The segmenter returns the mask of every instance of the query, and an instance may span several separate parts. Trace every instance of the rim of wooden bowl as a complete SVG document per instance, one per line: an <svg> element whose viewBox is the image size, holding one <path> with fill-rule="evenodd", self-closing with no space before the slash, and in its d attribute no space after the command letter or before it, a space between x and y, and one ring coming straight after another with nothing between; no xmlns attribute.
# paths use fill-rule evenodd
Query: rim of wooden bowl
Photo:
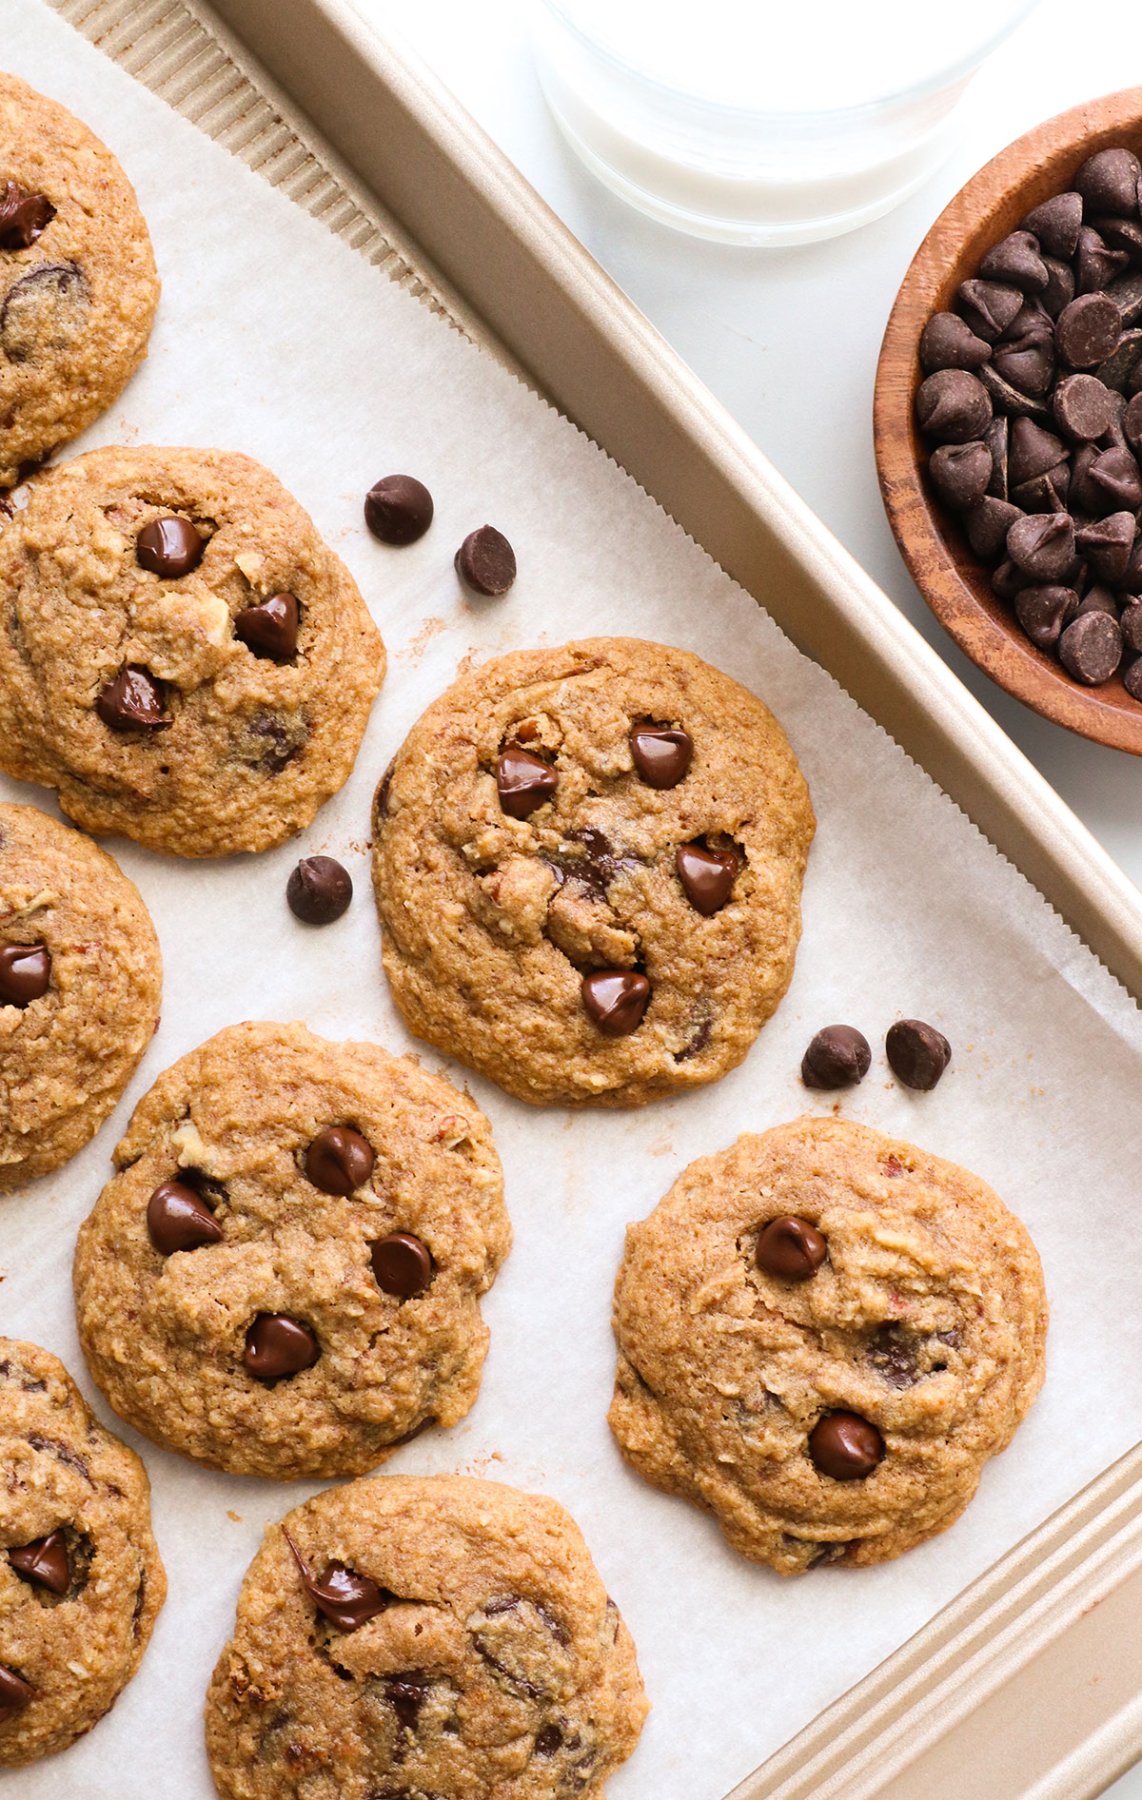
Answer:
<svg viewBox="0 0 1142 1800"><path fill-rule="evenodd" d="M935 497L926 474L927 451L916 425L914 399L922 375L918 342L930 313L949 308L958 283L974 273L989 246L1017 227L1024 216L1043 199L1067 187L1082 160L1100 149L1124 143L1142 158L1142 87L1133 87L1071 109L1032 129L995 156L960 190L932 226L912 260L888 320L877 367L874 403L875 452L884 505L901 553L926 603L963 651L1001 687L1050 720L1105 745L1142 756L1142 704L1128 696L1119 673L1101 687L1085 687L1071 678L1053 656L1037 648L1023 633L1011 610L990 592L989 571L974 558L960 525Z"/></svg>

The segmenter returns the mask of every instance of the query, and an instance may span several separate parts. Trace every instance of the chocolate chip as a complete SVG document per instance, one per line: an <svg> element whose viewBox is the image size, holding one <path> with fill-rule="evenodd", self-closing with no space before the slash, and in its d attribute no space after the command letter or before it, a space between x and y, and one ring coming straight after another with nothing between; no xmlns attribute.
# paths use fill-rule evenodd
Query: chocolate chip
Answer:
<svg viewBox="0 0 1142 1800"><path fill-rule="evenodd" d="M475 592L486 597L499 597L507 593L513 584L517 573L516 558L511 545L505 536L492 526L485 525L467 535L456 554L455 567L462 581Z"/></svg>
<svg viewBox="0 0 1142 1800"><path fill-rule="evenodd" d="M1068 625L1059 638L1058 653L1061 661L1070 674L1086 685L1097 686L1110 679L1121 663L1123 648L1122 634L1117 619L1101 611L1092 610L1077 617Z"/></svg>
<svg viewBox="0 0 1142 1800"><path fill-rule="evenodd" d="M547 762L516 744L510 744L499 758L496 768L496 780L500 806L504 813L517 820L525 819L554 796L558 783L557 773Z"/></svg>
<svg viewBox="0 0 1142 1800"><path fill-rule="evenodd" d="M297 599L290 592L280 592L271 596L261 603L244 608L234 619L234 635L257 656L278 663L287 663L296 655L299 623L299 609Z"/></svg>
<svg viewBox="0 0 1142 1800"><path fill-rule="evenodd" d="M866 1360L890 1386L903 1389L914 1384L919 1377L916 1340L898 1326L886 1324L878 1328L866 1350Z"/></svg>
<svg viewBox="0 0 1142 1800"><path fill-rule="evenodd" d="M427 1289L432 1281L435 1264L427 1247L419 1238L407 1233L395 1232L373 1243L371 1251L371 1263L378 1286L386 1293L402 1298L414 1297Z"/></svg>
<svg viewBox="0 0 1142 1800"><path fill-rule="evenodd" d="M32 268L11 286L0 310L0 347L11 362L33 361L45 350L59 349L75 341L86 324L89 290L81 270L74 263L62 264L42 263Z"/></svg>
<svg viewBox="0 0 1142 1800"><path fill-rule="evenodd" d="M808 1444L811 1460L820 1473L838 1481L862 1480L871 1475L884 1457L885 1447L882 1435L875 1426L858 1415L844 1409L823 1415L810 1434Z"/></svg>
<svg viewBox="0 0 1142 1800"><path fill-rule="evenodd" d="M995 570L990 579L990 584L993 594L1006 601L1013 601L1021 590L1029 584L1030 578L1009 559L1005 559Z"/></svg>
<svg viewBox="0 0 1142 1800"><path fill-rule="evenodd" d="M52 962L51 953L43 942L30 944L14 943L0 945L0 1006L11 1006L21 1010L44 995L49 988Z"/></svg>
<svg viewBox="0 0 1142 1800"><path fill-rule="evenodd" d="M1142 505L1142 475L1137 462L1130 451L1116 447L1103 451L1091 462L1088 473L1090 481L1105 497L1106 502L1116 510L1124 509L1136 513Z"/></svg>
<svg viewBox="0 0 1142 1800"><path fill-rule="evenodd" d="M1021 625L1029 638L1041 648L1050 648L1055 645L1066 621L1078 604L1078 594L1072 589L1063 585L1031 585L1021 590L1015 599L1015 611Z"/></svg>
<svg viewBox="0 0 1142 1800"><path fill-rule="evenodd" d="M739 868L739 859L735 851L715 852L697 841L677 847L675 854L676 870L689 903L702 916L711 916L720 910L730 898Z"/></svg>
<svg viewBox="0 0 1142 1800"><path fill-rule="evenodd" d="M997 346L992 365L994 371L1021 393L1030 396L1041 397L1049 391L1055 373L1056 361L1051 342L1039 337L1028 337Z"/></svg>
<svg viewBox="0 0 1142 1800"><path fill-rule="evenodd" d="M964 444L943 444L934 449L929 462L929 474L940 498L955 510L966 510L978 504L986 495L993 472L993 458L986 444L977 440Z"/></svg>
<svg viewBox="0 0 1142 1800"><path fill-rule="evenodd" d="M1071 191L1049 197L1023 219L1023 227L1033 234L1042 248L1053 257L1066 260L1074 255L1083 215L1083 200L1079 193Z"/></svg>
<svg viewBox="0 0 1142 1800"><path fill-rule="evenodd" d="M1107 386L1095 376L1079 373L1064 377L1058 384L1052 396L1052 409L1059 427L1072 439L1093 440L1102 436L1110 428L1114 412L1112 396Z"/></svg>
<svg viewBox="0 0 1142 1800"><path fill-rule="evenodd" d="M1125 606L1121 614L1119 622L1125 648L1132 653L1142 654L1142 600L1134 599Z"/></svg>
<svg viewBox="0 0 1142 1800"><path fill-rule="evenodd" d="M951 1047L946 1037L927 1023L913 1019L902 1019L893 1024L886 1035L886 1053L890 1066L900 1082L913 1090L928 1091L935 1087L951 1061Z"/></svg>
<svg viewBox="0 0 1142 1800"><path fill-rule="evenodd" d="M384 477L369 490L364 503L364 516L368 529L378 540L393 546L407 545L420 539L432 524L434 505L430 491L418 480L410 476L397 474Z"/></svg>
<svg viewBox="0 0 1142 1800"><path fill-rule="evenodd" d="M203 539L190 521L177 514L156 516L141 528L136 540L136 559L141 567L163 578L178 578L192 571L200 562L205 545Z"/></svg>
<svg viewBox="0 0 1142 1800"><path fill-rule="evenodd" d="M1128 442L1136 451L1142 447L1142 391L1132 397L1126 407L1122 421L1124 434Z"/></svg>
<svg viewBox="0 0 1142 1800"><path fill-rule="evenodd" d="M794 1282L808 1281L827 1259L827 1240L815 1226L798 1216L784 1215L771 1220L759 1231L754 1255L759 1269L776 1279Z"/></svg>
<svg viewBox="0 0 1142 1800"><path fill-rule="evenodd" d="M1009 453L1009 483L1015 487L1046 471L1054 469L1067 455L1066 446L1055 434L1044 429L1029 418L1017 418L1011 422Z"/></svg>
<svg viewBox="0 0 1142 1800"><path fill-rule="evenodd" d="M581 986L583 1004L588 1015L605 1036L618 1038L632 1034L641 1023L651 998L650 984L646 977L636 972L624 970L601 970L584 977Z"/></svg>
<svg viewBox="0 0 1142 1800"><path fill-rule="evenodd" d="M323 1130L312 1140L305 1154L304 1165L307 1178L320 1190L329 1194L348 1197L363 1187L371 1176L375 1161L375 1151L363 1135L350 1126L332 1126Z"/></svg>
<svg viewBox="0 0 1142 1800"><path fill-rule="evenodd" d="M1105 243L1114 250L1124 252L1127 262L1136 266L1142 261L1142 228L1137 217L1126 218L1101 215L1092 219L1091 223Z"/></svg>
<svg viewBox="0 0 1142 1800"><path fill-rule="evenodd" d="M1041 256L1038 239L1026 230L1019 230L1010 234L990 249L979 265L980 276L988 280L1009 284L1018 288L1023 292L1037 292L1047 285L1047 273Z"/></svg>
<svg viewBox="0 0 1142 1800"><path fill-rule="evenodd" d="M254 1320L246 1334L243 1362L248 1371L259 1381L271 1382L296 1374L312 1366L319 1359L320 1349L313 1331L305 1324L284 1314L260 1313Z"/></svg>
<svg viewBox="0 0 1142 1800"><path fill-rule="evenodd" d="M920 353L922 363L927 373L947 368L974 370L990 359L991 352L989 343L974 334L962 318L952 312L939 312L930 317L921 336Z"/></svg>
<svg viewBox="0 0 1142 1800"><path fill-rule="evenodd" d="M962 283L957 291L957 300L961 314L975 335L990 343L994 343L1018 313L1023 303L1023 295L1020 288L973 278Z"/></svg>
<svg viewBox="0 0 1142 1800"><path fill-rule="evenodd" d="M1077 293L1081 295L1096 293L1106 288L1112 280L1129 266L1129 257L1126 252L1111 248L1096 229L1085 224L1080 231L1075 267Z"/></svg>
<svg viewBox="0 0 1142 1800"><path fill-rule="evenodd" d="M1056 341L1061 356L1075 369L1088 369L1104 361L1116 347L1122 330L1122 316L1114 300L1104 293L1088 293L1079 296L1062 311L1056 325Z"/></svg>
<svg viewBox="0 0 1142 1800"><path fill-rule="evenodd" d="M1007 551L1013 562L1036 581L1053 582L1067 574L1075 561L1075 540L1073 523L1069 514L1063 511L1052 513L1029 515L1018 518L1012 525L1007 536Z"/></svg>
<svg viewBox="0 0 1142 1800"><path fill-rule="evenodd" d="M1057 319L1063 310L1075 298L1075 277L1068 264L1051 256L1046 256L1043 261L1048 273L1048 283L1041 296L1043 307L1050 318Z"/></svg>
<svg viewBox="0 0 1142 1800"><path fill-rule="evenodd" d="M7 180L0 195L0 249L10 251L28 248L37 240L56 215L56 211L45 195L25 188L16 182Z"/></svg>
<svg viewBox="0 0 1142 1800"><path fill-rule="evenodd" d="M1012 417L1031 417L1044 426L1050 426L1052 418L1046 399L1024 393L1007 381L991 365L985 365L979 372L979 379L995 406Z"/></svg>
<svg viewBox="0 0 1142 1800"><path fill-rule="evenodd" d="M1090 612L1101 612L1117 621L1118 615L1118 607L1115 599L1108 588L1097 584L1088 589L1080 603L1074 610L1073 616L1083 616Z"/></svg>
<svg viewBox="0 0 1142 1800"><path fill-rule="evenodd" d="M1076 551L1088 564L1095 577L1101 581L1117 584L1125 574L1135 539L1135 517L1132 511L1122 510L1078 529L1075 535Z"/></svg>
<svg viewBox="0 0 1142 1800"><path fill-rule="evenodd" d="M406 1732L413 1733L417 1728L420 1711L428 1697L428 1685L407 1675L385 1677L385 1697L393 1707L399 1723Z"/></svg>
<svg viewBox="0 0 1142 1800"><path fill-rule="evenodd" d="M370 1578L353 1571L341 1562L331 1562L319 1578L315 1577L311 1566L301 1554L289 1532L282 1529L297 1566L307 1593L322 1616L343 1632L355 1631L386 1609L392 1598L387 1591Z"/></svg>
<svg viewBox="0 0 1142 1800"><path fill-rule="evenodd" d="M992 415L992 403L978 376L964 370L944 369L927 376L918 389L916 397L916 414L921 430L935 441L961 443L981 436Z"/></svg>
<svg viewBox="0 0 1142 1800"><path fill-rule="evenodd" d="M645 784L657 790L667 790L678 786L688 773L693 755L693 743L688 733L681 729L644 723L632 727L628 739L636 771Z"/></svg>
<svg viewBox="0 0 1142 1800"><path fill-rule="evenodd" d="M1139 656L1128 668L1123 678L1123 684L1127 693L1136 700L1142 701L1142 656Z"/></svg>
<svg viewBox="0 0 1142 1800"><path fill-rule="evenodd" d="M286 888L287 904L296 918L310 925L321 926L334 922L342 917L351 903L353 892L351 877L341 863L331 856L318 855L301 859L290 874Z"/></svg>
<svg viewBox="0 0 1142 1800"><path fill-rule="evenodd" d="M70 1585L71 1573L66 1538L60 1529L18 1548L12 1548L7 1552L10 1565L20 1577L35 1586L43 1587L57 1596L66 1593Z"/></svg>
<svg viewBox="0 0 1142 1800"><path fill-rule="evenodd" d="M992 562L1001 555L1005 547L1008 533L1012 525L1024 516L1020 508L1008 501L987 496L966 515L965 526L969 542L975 554L985 561Z"/></svg>
<svg viewBox="0 0 1142 1800"><path fill-rule="evenodd" d="M1113 147L1095 153L1082 164L1074 179L1074 188L1082 199L1085 215L1104 213L1128 217L1137 216L1139 181L1142 169L1138 159L1132 152L1122 147Z"/></svg>
<svg viewBox="0 0 1142 1800"><path fill-rule="evenodd" d="M7 1665L0 1663L0 1724L5 1723L18 1712L22 1710L34 1699L36 1692L35 1688Z"/></svg>
<svg viewBox="0 0 1142 1800"><path fill-rule="evenodd" d="M185 1183L172 1178L157 1185L148 1202L146 1217L149 1238L154 1248L164 1256L220 1242L224 1236L223 1229L198 1193Z"/></svg>
<svg viewBox="0 0 1142 1800"><path fill-rule="evenodd" d="M174 721L164 714L163 688L145 668L128 664L108 681L98 696L95 705L97 716L111 729L116 731L168 729Z"/></svg>
<svg viewBox="0 0 1142 1800"><path fill-rule="evenodd" d="M562 1733L556 1724L548 1724L542 1728L535 1738L534 1747L534 1753L541 1758L547 1758L555 1754L563 1743Z"/></svg>
<svg viewBox="0 0 1142 1800"><path fill-rule="evenodd" d="M814 1035L804 1055L801 1066L801 1078L806 1087L821 1090L831 1090L856 1085L868 1072L871 1061L871 1050L867 1040L858 1029L842 1024L823 1028Z"/></svg>

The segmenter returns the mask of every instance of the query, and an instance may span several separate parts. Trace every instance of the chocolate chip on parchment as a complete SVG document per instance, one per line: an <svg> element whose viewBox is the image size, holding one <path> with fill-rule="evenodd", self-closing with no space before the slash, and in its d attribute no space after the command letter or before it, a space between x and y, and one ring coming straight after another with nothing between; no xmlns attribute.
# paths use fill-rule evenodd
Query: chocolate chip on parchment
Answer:
<svg viewBox="0 0 1142 1800"><path fill-rule="evenodd" d="M243 1362L250 1374L260 1381L272 1382L298 1373L312 1366L319 1359L320 1349L315 1335L309 1326L285 1314L261 1313L255 1319L246 1333Z"/></svg>
<svg viewBox="0 0 1142 1800"><path fill-rule="evenodd" d="M886 1035L885 1045L888 1062L898 1080L911 1089L927 1092L935 1087L951 1061L951 1047L946 1037L926 1022L914 1019L904 1019L894 1022Z"/></svg>
<svg viewBox="0 0 1142 1800"><path fill-rule="evenodd" d="M1112 393L1101 380L1091 374L1077 373L1063 377L1052 394L1052 410L1060 429L1074 440L1092 440L1102 437L1110 428L1114 413Z"/></svg>
<svg viewBox="0 0 1142 1800"><path fill-rule="evenodd" d="M350 1126L334 1126L323 1129L312 1141L305 1152L304 1165L307 1178L320 1190L332 1195L348 1197L364 1186L371 1176L375 1162L375 1151L362 1134Z"/></svg>
<svg viewBox="0 0 1142 1800"><path fill-rule="evenodd" d="M628 739L637 774L645 784L657 790L667 790L678 786L688 773L693 755L693 742L688 733L682 729L656 725L647 722L632 727Z"/></svg>
<svg viewBox="0 0 1142 1800"><path fill-rule="evenodd" d="M1050 648L1055 645L1066 621L1078 607L1078 594L1072 589L1061 585L1041 584L1025 587L1016 595L1014 603L1017 617L1028 637L1041 648Z"/></svg>
<svg viewBox="0 0 1142 1800"><path fill-rule="evenodd" d="M385 1293L402 1298L411 1298L425 1291L431 1283L434 1270L433 1259L427 1247L420 1239L409 1233L395 1232L373 1243L371 1250L371 1264L377 1284Z"/></svg>
<svg viewBox="0 0 1142 1800"><path fill-rule="evenodd" d="M52 961L51 953L43 941L29 944L11 943L0 945L0 1006L10 1006L22 1010L46 993L50 984Z"/></svg>
<svg viewBox="0 0 1142 1800"><path fill-rule="evenodd" d="M417 478L396 474L387 476L375 483L366 496L364 504L365 521L372 535L382 542L394 546L404 546L419 540L428 530L434 516L434 503L429 491Z"/></svg>
<svg viewBox="0 0 1142 1800"><path fill-rule="evenodd" d="M1134 154L1124 147L1111 147L1095 153L1083 163L1074 177L1073 186L1083 202L1084 215L1109 214L1127 217L1137 216L1139 204L1139 179L1142 174L1142 165Z"/></svg>
<svg viewBox="0 0 1142 1800"><path fill-rule="evenodd" d="M234 621L234 635L257 656L278 663L287 663L296 655L299 627L299 607L295 596L287 591L270 595L265 601L241 609Z"/></svg>
<svg viewBox="0 0 1142 1800"><path fill-rule="evenodd" d="M642 974L627 970L600 970L584 977L580 988L585 1011L604 1035L617 1038L632 1034L641 1023L651 999L650 983Z"/></svg>
<svg viewBox="0 0 1142 1800"><path fill-rule="evenodd" d="M6 1723L10 1718L30 1704L35 1697L36 1689L8 1665L0 1663L0 1724Z"/></svg>
<svg viewBox="0 0 1142 1800"><path fill-rule="evenodd" d="M1102 611L1093 609L1076 617L1061 634L1058 643L1059 657L1067 671L1086 685L1097 686L1110 679L1121 663L1123 647L1122 633L1117 619Z"/></svg>
<svg viewBox="0 0 1142 1800"><path fill-rule="evenodd" d="M71 1573L66 1539L62 1530L56 1530L43 1537L7 1552L10 1565L19 1576L32 1585L41 1587L58 1596L66 1593L70 1585Z"/></svg>
<svg viewBox="0 0 1142 1800"><path fill-rule="evenodd" d="M546 761L516 744L510 744L499 758L496 768L497 789L501 808L508 816L522 821L553 797L558 785L558 774Z"/></svg>
<svg viewBox="0 0 1142 1800"><path fill-rule="evenodd" d="M808 1444L811 1460L820 1473L838 1481L862 1480L870 1476L885 1456L884 1438L874 1424L845 1409L823 1415L810 1434Z"/></svg>
<svg viewBox="0 0 1142 1800"><path fill-rule="evenodd" d="M1122 331L1122 316L1116 303L1106 293L1086 293L1078 297L1063 309L1056 324L1056 341L1061 356L1074 369L1089 369L1103 362L1117 346Z"/></svg>
<svg viewBox="0 0 1142 1800"><path fill-rule="evenodd" d="M221 1242L224 1235L223 1229L200 1195L185 1182L172 1179L158 1184L149 1198L146 1215L148 1234L155 1249L164 1256Z"/></svg>
<svg viewBox="0 0 1142 1800"><path fill-rule="evenodd" d="M165 579L177 578L191 572L201 560L206 542L190 521L178 515L171 514L154 517L141 528L136 540L136 559L141 567Z"/></svg>
<svg viewBox="0 0 1142 1800"><path fill-rule="evenodd" d="M331 1623L344 1632L355 1631L387 1608L392 1598L378 1583L338 1562L329 1563L320 1577L315 1576L310 1564L302 1555L289 1532L283 1528L283 1533L296 1563L305 1589L319 1612Z"/></svg>
<svg viewBox="0 0 1142 1800"><path fill-rule="evenodd" d="M163 686L144 668L128 664L107 682L96 699L95 710L101 721L114 731L143 730L147 731L168 729L174 721L164 713Z"/></svg>
<svg viewBox="0 0 1142 1800"><path fill-rule="evenodd" d="M821 1090L833 1090L858 1084L868 1072L871 1062L871 1049L865 1036L858 1029L840 1023L823 1028L814 1035L804 1055L801 1066L801 1079L806 1087Z"/></svg>
<svg viewBox="0 0 1142 1800"><path fill-rule="evenodd" d="M38 239L56 214L56 209L44 194L27 189L18 183L8 179L0 193L0 250L10 251L28 248Z"/></svg>
<svg viewBox="0 0 1142 1800"><path fill-rule="evenodd" d="M500 597L508 592L516 579L517 569L515 553L507 538L492 525L484 525L471 533L464 539L455 557L455 569L467 587L484 597Z"/></svg>
<svg viewBox="0 0 1142 1800"><path fill-rule="evenodd" d="M1083 198L1078 192L1070 191L1050 197L1030 212L1023 221L1023 228L1034 235L1042 249L1052 257L1067 261L1074 255L1083 216Z"/></svg>
<svg viewBox="0 0 1142 1800"><path fill-rule="evenodd" d="M292 913L301 921L309 925L322 926L339 920L349 908L353 895L353 885L349 873L337 859L323 854L301 859L291 872L286 887L287 902Z"/></svg>
<svg viewBox="0 0 1142 1800"><path fill-rule="evenodd" d="M783 1281L800 1282L809 1280L823 1264L827 1255L827 1242L822 1233L808 1221L795 1215L782 1215L767 1222L758 1235L755 1250L755 1261L762 1272Z"/></svg>
<svg viewBox="0 0 1142 1800"><path fill-rule="evenodd" d="M981 436L992 415L992 404L987 391L977 376L964 369L942 369L926 377L916 394L916 414L921 431L938 442L961 443Z"/></svg>
<svg viewBox="0 0 1142 1800"><path fill-rule="evenodd" d="M993 459L985 442L976 440L965 444L943 444L934 449L929 462L929 474L940 498L955 510L967 510L979 503L987 493L993 472Z"/></svg>
<svg viewBox="0 0 1142 1800"><path fill-rule="evenodd" d="M962 318L952 312L939 312L931 316L924 328L920 344L921 362L928 373L947 368L974 370L989 360L991 353L990 344L974 333Z"/></svg>
<svg viewBox="0 0 1142 1800"><path fill-rule="evenodd" d="M680 845L675 852L676 870L689 903L701 916L711 916L720 910L729 900L740 865L735 851L714 851L697 842Z"/></svg>

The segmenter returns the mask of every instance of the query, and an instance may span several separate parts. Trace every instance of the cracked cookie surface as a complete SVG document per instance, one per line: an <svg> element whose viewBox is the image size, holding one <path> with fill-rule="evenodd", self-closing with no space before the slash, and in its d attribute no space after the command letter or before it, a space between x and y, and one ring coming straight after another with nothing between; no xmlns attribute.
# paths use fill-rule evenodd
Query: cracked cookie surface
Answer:
<svg viewBox="0 0 1142 1800"><path fill-rule="evenodd" d="M151 1530L149 1482L139 1458L97 1422L57 1358L35 1346L0 1337L0 1766L20 1765L66 1748L105 1715L138 1667L166 1593L165 1574Z"/></svg>
<svg viewBox="0 0 1142 1800"><path fill-rule="evenodd" d="M282 1479L361 1473L426 1424L454 1425L475 1402L489 1336L478 1307L511 1246L500 1167L487 1121L471 1099L442 1079L369 1043L329 1043L299 1025L247 1024L226 1029L168 1069L139 1103L115 1156L117 1171L78 1234L75 1282L80 1338L94 1377L117 1412L148 1437L218 1468Z"/></svg>
<svg viewBox="0 0 1142 1800"><path fill-rule="evenodd" d="M62 1165L89 1141L118 1101L157 1029L161 996L161 955L153 924L138 891L110 857L84 836L31 806L0 804L0 1094L0 1191L12 1190Z"/></svg>
<svg viewBox="0 0 1142 1800"><path fill-rule="evenodd" d="M77 434L112 403L144 357L160 290L149 238L132 186L112 153L64 108L11 75L0 73L0 489L18 482L23 464L34 462Z"/></svg>
<svg viewBox="0 0 1142 1800"><path fill-rule="evenodd" d="M557 1502L469 1477L382 1477L324 1492L270 1528L242 1586L234 1636L217 1663L206 1706L207 1745L218 1791L228 1800L583 1800L602 1800L605 1780L634 1749L647 1708L630 1635L606 1592L577 1526ZM328 1597L352 1591L351 1611Z"/></svg>
<svg viewBox="0 0 1142 1800"><path fill-rule="evenodd" d="M826 1561L860 1565L889 1560L952 1524L973 1497L985 1461L1005 1448L1043 1382L1047 1307L1039 1258L1024 1227L977 1176L911 1145L843 1120L804 1117L689 1165L647 1220L630 1227L615 1294L614 1325L620 1353L609 1423L625 1457L649 1481L711 1510L733 1548L788 1575Z"/></svg>
<svg viewBox="0 0 1142 1800"><path fill-rule="evenodd" d="M97 450L42 473L29 486L29 501L0 534L0 766L15 777L57 787L62 809L90 832L121 832L156 850L198 858L271 847L301 830L348 778L384 670L382 642L350 573L321 540L310 518L267 469L235 452L147 448Z"/></svg>
<svg viewBox="0 0 1142 1800"><path fill-rule="evenodd" d="M789 985L800 928L800 889L814 823L805 783L783 732L757 697L689 652L631 639L605 638L504 655L466 675L430 706L409 735L377 791L374 807L374 885L382 924L384 969L411 1030L529 1102L627 1106L716 1079L740 1062Z"/></svg>

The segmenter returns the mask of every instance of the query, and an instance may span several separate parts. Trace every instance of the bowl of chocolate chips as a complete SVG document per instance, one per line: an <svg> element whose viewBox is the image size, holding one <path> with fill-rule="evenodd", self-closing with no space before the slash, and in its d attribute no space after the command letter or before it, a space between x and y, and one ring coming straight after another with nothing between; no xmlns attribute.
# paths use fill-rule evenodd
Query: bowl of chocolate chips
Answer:
<svg viewBox="0 0 1142 1800"><path fill-rule="evenodd" d="M922 595L960 647L1000 685L1050 719L1099 742L1142 755L1142 91L1140 87L1076 108L1038 127L1004 150L965 186L937 220L911 263L889 321L878 366L875 407L876 452L884 502L897 542Z"/></svg>

